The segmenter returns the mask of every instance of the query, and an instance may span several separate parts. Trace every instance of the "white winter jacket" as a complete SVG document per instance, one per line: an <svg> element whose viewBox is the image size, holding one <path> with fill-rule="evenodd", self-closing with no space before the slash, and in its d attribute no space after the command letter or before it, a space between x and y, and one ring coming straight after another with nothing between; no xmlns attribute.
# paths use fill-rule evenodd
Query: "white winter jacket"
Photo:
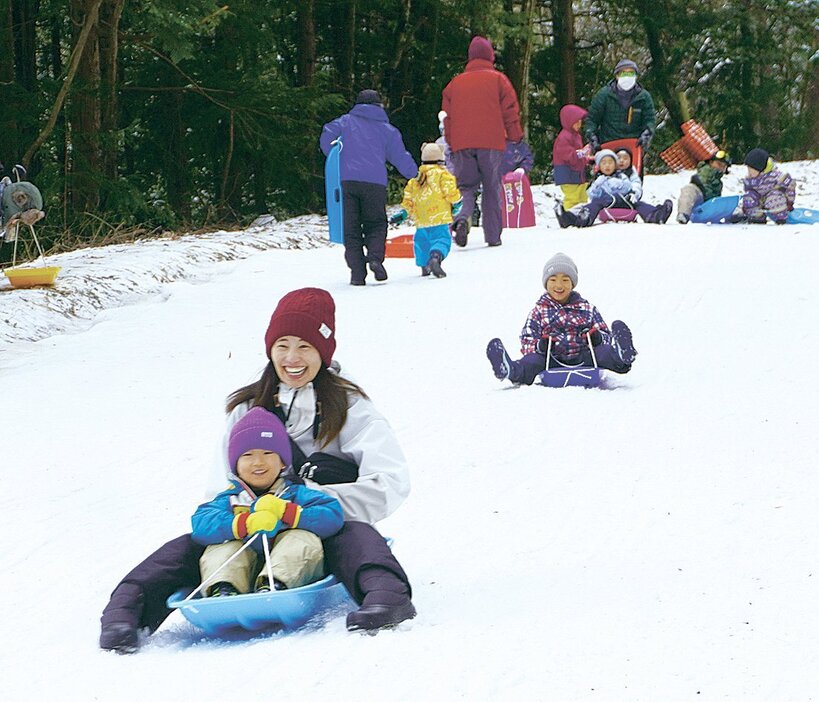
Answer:
<svg viewBox="0 0 819 702"><path fill-rule="evenodd" d="M315 417L315 394L312 382L296 391L284 384L280 385L278 399L285 416L288 433L307 457L318 450L355 463L359 466L359 476L356 482L324 485L305 479L306 486L337 498L343 507L345 520L375 523L389 516L408 496L410 488L408 465L391 427L370 401L356 394L348 394L349 401L347 419L339 435L323 448L313 438L313 425ZM248 402L236 407L227 418L226 429L212 473L208 491L210 499L225 487L225 476L230 474L227 446L231 428L251 408Z"/></svg>

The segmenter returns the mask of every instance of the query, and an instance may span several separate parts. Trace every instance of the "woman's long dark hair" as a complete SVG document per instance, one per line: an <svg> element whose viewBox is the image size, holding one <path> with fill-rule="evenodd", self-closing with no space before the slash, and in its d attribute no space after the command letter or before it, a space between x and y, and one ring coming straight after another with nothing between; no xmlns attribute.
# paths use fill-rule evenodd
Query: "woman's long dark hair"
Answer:
<svg viewBox="0 0 819 702"><path fill-rule="evenodd" d="M353 382L330 372L323 363L313 381L317 402L317 410L320 414L320 423L318 433L316 438L322 448L328 445L340 432L346 422L348 406L348 394L357 394L366 399L369 399L363 389ZM272 411L277 404L278 387L280 382L272 362L268 361L260 379L235 391L228 398L225 410L229 413L239 405L249 401L252 406L259 406Z"/></svg>

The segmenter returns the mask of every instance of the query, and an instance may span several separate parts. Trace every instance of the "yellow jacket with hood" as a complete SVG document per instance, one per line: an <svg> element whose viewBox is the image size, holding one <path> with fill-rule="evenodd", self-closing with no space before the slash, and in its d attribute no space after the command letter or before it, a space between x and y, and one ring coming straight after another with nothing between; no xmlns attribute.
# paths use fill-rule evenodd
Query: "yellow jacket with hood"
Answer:
<svg viewBox="0 0 819 702"><path fill-rule="evenodd" d="M422 164L419 170L419 175L409 181L405 189L402 206L418 227L427 227L451 223L453 219L452 214L452 205L461 199L461 195L458 189L456 179L444 166L437 164ZM426 180L422 186L418 181L422 179Z"/></svg>

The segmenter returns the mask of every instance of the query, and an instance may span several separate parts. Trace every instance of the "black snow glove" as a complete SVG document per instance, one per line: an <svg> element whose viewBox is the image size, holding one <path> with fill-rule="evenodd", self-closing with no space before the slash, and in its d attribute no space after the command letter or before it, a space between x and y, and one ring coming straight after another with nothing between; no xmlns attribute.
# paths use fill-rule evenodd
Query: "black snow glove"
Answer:
<svg viewBox="0 0 819 702"><path fill-rule="evenodd" d="M645 151L648 147L652 138L652 134L649 129L645 129L640 135L637 140L637 145Z"/></svg>
<svg viewBox="0 0 819 702"><path fill-rule="evenodd" d="M595 134L589 134L589 144L591 147L593 154L600 150L600 142L598 136Z"/></svg>
<svg viewBox="0 0 819 702"><path fill-rule="evenodd" d="M297 470L302 479L307 479L323 485L355 482L358 477L358 466L354 463L323 452L315 452L308 457L306 462Z"/></svg>

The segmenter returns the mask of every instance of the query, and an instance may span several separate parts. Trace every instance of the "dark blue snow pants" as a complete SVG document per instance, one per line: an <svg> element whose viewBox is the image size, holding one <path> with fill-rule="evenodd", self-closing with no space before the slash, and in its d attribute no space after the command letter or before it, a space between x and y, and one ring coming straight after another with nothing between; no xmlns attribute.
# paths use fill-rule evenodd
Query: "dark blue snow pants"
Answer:
<svg viewBox="0 0 819 702"><path fill-rule="evenodd" d="M383 263L385 255L385 246L387 230L386 208L387 198L386 186L377 184L357 181L342 181L345 259L351 271L351 279L355 281L364 281L367 275L366 262Z"/></svg>

